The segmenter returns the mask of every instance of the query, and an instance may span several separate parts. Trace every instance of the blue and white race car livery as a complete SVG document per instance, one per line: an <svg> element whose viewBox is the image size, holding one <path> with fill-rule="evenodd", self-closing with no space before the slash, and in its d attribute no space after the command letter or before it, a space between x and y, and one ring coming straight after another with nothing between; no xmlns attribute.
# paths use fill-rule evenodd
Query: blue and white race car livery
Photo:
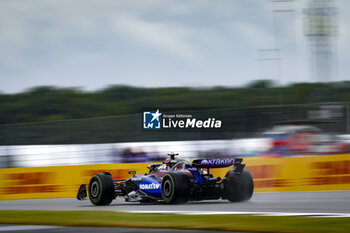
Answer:
<svg viewBox="0 0 350 233"><path fill-rule="evenodd" d="M129 179L115 180L114 181L110 173L96 174L92 176L88 185L88 190L85 184L80 185L77 195L77 199L82 200L86 198L88 193L90 201L95 205L108 205L118 196L124 197L127 202L161 202L170 204L183 203L189 201L196 201L208 199L226 199L233 202L249 200L253 193L253 180L251 174L246 170L241 158L205 159L194 160L191 162L181 159L176 158L177 154L172 153L162 164L152 164L147 166L149 173L137 175L135 171L128 171L132 175ZM214 177L210 172L210 168L220 168L233 166L226 174L224 178L218 177Z"/></svg>

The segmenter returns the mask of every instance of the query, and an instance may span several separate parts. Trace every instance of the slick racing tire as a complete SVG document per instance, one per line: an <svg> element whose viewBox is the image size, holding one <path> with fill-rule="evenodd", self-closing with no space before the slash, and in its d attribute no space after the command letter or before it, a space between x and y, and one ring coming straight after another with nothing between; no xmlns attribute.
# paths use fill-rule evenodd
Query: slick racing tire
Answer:
<svg viewBox="0 0 350 233"><path fill-rule="evenodd" d="M190 180L187 174L179 172L171 172L166 174L163 178L161 186L161 192L164 203L169 204L178 204L187 202L190 198L191 184Z"/></svg>
<svg viewBox="0 0 350 233"><path fill-rule="evenodd" d="M95 205L109 205L112 201L114 198L114 182L111 176L110 175L102 174L96 174L91 177L88 188L88 192L90 201Z"/></svg>
<svg viewBox="0 0 350 233"><path fill-rule="evenodd" d="M226 177L225 175L226 179L224 182L224 197L222 198L225 198L232 202L236 202L245 201L249 200L252 196L254 188L253 179L249 171L245 170L240 174L242 175L237 174L232 171L227 172Z"/></svg>

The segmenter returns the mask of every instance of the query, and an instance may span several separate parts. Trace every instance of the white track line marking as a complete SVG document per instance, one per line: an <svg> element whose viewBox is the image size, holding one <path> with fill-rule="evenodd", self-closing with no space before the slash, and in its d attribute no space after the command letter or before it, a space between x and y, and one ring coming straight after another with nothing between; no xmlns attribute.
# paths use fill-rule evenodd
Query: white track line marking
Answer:
<svg viewBox="0 0 350 233"><path fill-rule="evenodd" d="M124 211L122 212L135 213L139 213L160 214L173 214L194 215L246 215L265 216L295 216L316 217L350 217L350 213L306 213L284 212L250 212L228 211L146 211L139 211L135 210L137 211Z"/></svg>
<svg viewBox="0 0 350 233"><path fill-rule="evenodd" d="M60 228L59 226L55 226L39 225L0 225L0 232L7 231L17 231L34 230L51 229L56 228Z"/></svg>

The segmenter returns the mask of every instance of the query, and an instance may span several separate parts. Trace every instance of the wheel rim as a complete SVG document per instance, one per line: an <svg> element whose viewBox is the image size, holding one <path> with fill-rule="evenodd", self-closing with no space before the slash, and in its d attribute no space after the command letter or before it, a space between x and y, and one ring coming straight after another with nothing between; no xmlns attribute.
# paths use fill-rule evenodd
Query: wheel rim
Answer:
<svg viewBox="0 0 350 233"><path fill-rule="evenodd" d="M164 189L163 187L163 192L166 197L169 197L170 196L172 191L172 187L170 179L167 179L164 183L163 185Z"/></svg>
<svg viewBox="0 0 350 233"><path fill-rule="evenodd" d="M97 181L94 181L91 186L91 193L94 198L96 198L98 196L99 192L99 185Z"/></svg>

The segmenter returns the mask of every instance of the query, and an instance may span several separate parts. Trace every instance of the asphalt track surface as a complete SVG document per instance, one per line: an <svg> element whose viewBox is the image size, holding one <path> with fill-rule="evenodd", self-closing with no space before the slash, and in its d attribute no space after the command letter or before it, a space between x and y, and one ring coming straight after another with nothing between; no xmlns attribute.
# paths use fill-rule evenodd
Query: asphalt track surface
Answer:
<svg viewBox="0 0 350 233"><path fill-rule="evenodd" d="M152 204L145 204L125 202L123 198L118 198L112 202L110 206L93 206L88 199L81 201L73 198L69 199L36 199L5 201L0 201L0 209L23 210L104 210L142 212L160 211L167 212L185 212L193 211L206 213L223 212L252 212L296 213L300 214L307 213L337 213L350 214L350 191L334 191L330 192L297 192L275 193L255 193L250 201L238 203L232 203L225 200L201 201L178 205Z"/></svg>

